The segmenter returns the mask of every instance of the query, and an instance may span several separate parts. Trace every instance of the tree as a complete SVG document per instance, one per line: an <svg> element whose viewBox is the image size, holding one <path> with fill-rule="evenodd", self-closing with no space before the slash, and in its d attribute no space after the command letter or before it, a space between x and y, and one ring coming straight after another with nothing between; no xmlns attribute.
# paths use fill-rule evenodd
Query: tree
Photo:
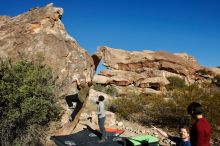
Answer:
<svg viewBox="0 0 220 146"><path fill-rule="evenodd" d="M53 81L52 70L44 65L40 63L35 63L24 60L19 61L16 63L12 63L10 59L5 60L1 60L0 67L0 126L1 130L0 131L1 140L0 138L1 145L17 145L35 143L39 140L40 135L45 131L45 128L49 122L58 119L59 109L55 102L53 94Z"/></svg>

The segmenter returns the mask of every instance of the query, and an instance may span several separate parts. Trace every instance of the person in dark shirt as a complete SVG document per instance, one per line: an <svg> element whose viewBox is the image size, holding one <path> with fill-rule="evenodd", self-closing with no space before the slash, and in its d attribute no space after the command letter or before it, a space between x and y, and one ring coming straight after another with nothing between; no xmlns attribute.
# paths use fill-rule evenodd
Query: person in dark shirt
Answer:
<svg viewBox="0 0 220 146"><path fill-rule="evenodd" d="M203 116L203 112L202 105L196 102L192 102L187 108L188 113L192 116L192 118L196 120L193 124L191 128L190 129L190 137L191 145L194 146L211 146L210 142L211 132L211 127L209 123Z"/></svg>
<svg viewBox="0 0 220 146"><path fill-rule="evenodd" d="M173 136L170 135L160 129L159 129L155 127L153 128L155 129L162 135L167 138L176 143L176 146L191 146L189 139L189 134L186 127L185 126L181 126L179 129L179 137Z"/></svg>

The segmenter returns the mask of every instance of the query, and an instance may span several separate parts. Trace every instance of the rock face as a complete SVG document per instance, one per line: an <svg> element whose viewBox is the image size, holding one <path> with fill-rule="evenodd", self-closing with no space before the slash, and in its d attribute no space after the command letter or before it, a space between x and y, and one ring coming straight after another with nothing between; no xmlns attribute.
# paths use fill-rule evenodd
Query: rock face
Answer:
<svg viewBox="0 0 220 146"><path fill-rule="evenodd" d="M213 72L214 75L220 75L220 68L218 67L212 67L210 68L206 68L209 70L212 72Z"/></svg>
<svg viewBox="0 0 220 146"><path fill-rule="evenodd" d="M27 12L17 16L13 17L0 17L0 58L10 57L14 62L23 58L34 61L41 59L43 60L43 63L51 67L54 73L56 81L57 91L57 96L61 99L60 103L65 103L64 98L65 96L77 93L77 86L79 86L91 83L91 81L95 72L95 68L92 57L90 57L86 51L79 46L77 42L73 38L69 36L65 30L64 26L61 21L61 18L63 13L63 9L54 7L51 3L45 7L32 9ZM62 134L68 134L71 129L71 125L69 129Z"/></svg>
<svg viewBox="0 0 220 146"><path fill-rule="evenodd" d="M184 53L176 54L172 54L167 52L161 51L151 51L147 50L141 51L136 51L130 52L119 49L115 49L104 46L100 47L95 55L102 60L103 64L107 67L107 70L102 70L99 74L94 76L93 82L104 84L113 84L119 86L125 86L132 85L138 88L151 88L155 90L160 90L165 85L169 84L167 77L173 76L177 76L186 80L187 83L193 83L196 77L196 71L204 68L197 64L194 58Z"/></svg>
<svg viewBox="0 0 220 146"><path fill-rule="evenodd" d="M0 58L9 57L13 60L18 60L24 57L30 59L36 59L40 57L44 58L44 62L51 67L57 76L58 80L64 84L62 90L62 94L72 94L72 92L76 92L75 90L76 82L72 81L76 77L80 82L85 83L90 83L94 73L94 67L92 58L89 56L85 50L81 48L73 38L69 36L65 30L64 26L60 20L63 12L62 8L55 8L51 3L45 7L33 9L27 12L22 14L15 17L0 17Z"/></svg>

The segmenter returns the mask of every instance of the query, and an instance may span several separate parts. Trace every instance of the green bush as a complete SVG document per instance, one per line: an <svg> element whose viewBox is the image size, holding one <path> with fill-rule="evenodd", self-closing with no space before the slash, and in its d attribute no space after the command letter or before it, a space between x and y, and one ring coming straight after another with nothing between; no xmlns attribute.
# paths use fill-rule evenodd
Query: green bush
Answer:
<svg viewBox="0 0 220 146"><path fill-rule="evenodd" d="M185 80L175 76L172 76L167 78L170 83L170 85L169 83L166 87L168 90L172 90L178 88L182 88L186 87L186 85Z"/></svg>
<svg viewBox="0 0 220 146"><path fill-rule="evenodd" d="M117 91L114 87L110 85L111 86L107 86L106 90L105 88L105 93L111 96L117 96L118 95Z"/></svg>
<svg viewBox="0 0 220 146"><path fill-rule="evenodd" d="M118 95L117 91L113 86L109 85L105 86L101 84L96 83L94 84L93 85L93 89L107 94L111 96L117 96Z"/></svg>
<svg viewBox="0 0 220 146"><path fill-rule="evenodd" d="M53 92L53 78L51 69L39 63L34 63L23 60L13 64L10 60L5 60L0 62L0 121L1 119L0 125L1 129L0 133L1 139L0 138L1 145L26 145L31 143L35 143L39 142L39 139L44 132L47 128L47 124L51 121L58 119L59 110L58 106L55 104Z"/></svg>
<svg viewBox="0 0 220 146"><path fill-rule="evenodd" d="M93 89L98 91L103 92L105 87L101 84L95 83L93 85Z"/></svg>
<svg viewBox="0 0 220 146"><path fill-rule="evenodd" d="M110 111L111 109L112 111L117 113L121 116L126 119L128 119L129 115L129 114L136 113L137 113L143 110L142 104L138 104L138 96L132 94L132 95L122 97L112 101L110 106L109 107Z"/></svg>

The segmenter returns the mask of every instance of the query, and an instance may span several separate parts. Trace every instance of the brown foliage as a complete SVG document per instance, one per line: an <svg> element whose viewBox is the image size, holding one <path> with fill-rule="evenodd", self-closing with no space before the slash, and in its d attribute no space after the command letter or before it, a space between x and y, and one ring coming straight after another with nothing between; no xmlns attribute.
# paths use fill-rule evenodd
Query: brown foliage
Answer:
<svg viewBox="0 0 220 146"><path fill-rule="evenodd" d="M209 88L200 87L197 85L193 85L183 88L178 88L163 94L157 95L156 94L147 96L143 95L139 96L132 94L114 100L112 104L114 107L115 112L122 116L124 118L136 121L146 125L153 124L158 124L165 127L175 128L179 126L184 124L189 126L192 122L190 117L187 113L186 109L189 104L194 101L201 103L203 106L205 111L204 115L212 125L212 138L215 140L219 140L220 134L219 136L220 130L220 123L219 119L220 115L220 92L219 88L213 88L213 86L207 87ZM136 114L140 117L134 116Z"/></svg>

